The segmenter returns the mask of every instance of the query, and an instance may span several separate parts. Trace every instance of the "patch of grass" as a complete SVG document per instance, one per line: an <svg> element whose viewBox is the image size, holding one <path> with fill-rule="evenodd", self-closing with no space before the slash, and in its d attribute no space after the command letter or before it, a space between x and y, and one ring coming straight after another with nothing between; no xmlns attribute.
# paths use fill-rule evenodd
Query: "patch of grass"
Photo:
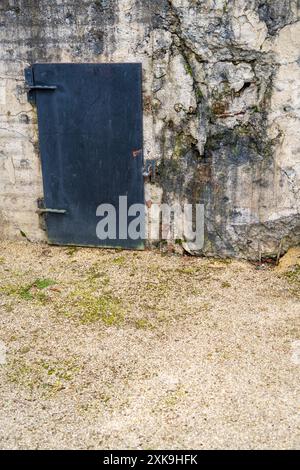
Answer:
<svg viewBox="0 0 300 470"><path fill-rule="evenodd" d="M145 287L146 291L145 292L147 296L147 298L151 292L151 296L160 296L158 297L165 296L170 291L171 287L171 283L169 279L158 278L160 279L156 282L152 281L146 282Z"/></svg>
<svg viewBox="0 0 300 470"><path fill-rule="evenodd" d="M197 273L200 269L196 267L180 267L182 268L177 268L175 271L180 274L187 275L191 275Z"/></svg>
<svg viewBox="0 0 300 470"><path fill-rule="evenodd" d="M203 94L200 88L198 87L196 87L196 90L195 90L197 102L198 102L203 98Z"/></svg>
<svg viewBox="0 0 300 470"><path fill-rule="evenodd" d="M150 322L146 319L145 319L142 318L135 321L135 325L137 329L153 329L153 326L151 322Z"/></svg>
<svg viewBox="0 0 300 470"><path fill-rule="evenodd" d="M126 261L126 258L123 256L117 256L119 257L115 257L112 261L114 264L119 265L124 265Z"/></svg>
<svg viewBox="0 0 300 470"><path fill-rule="evenodd" d="M121 309L119 300L110 296L106 295L98 299L94 304L89 304L89 308L81 315L81 323L88 323L96 321L101 319L106 326L111 326L119 324L123 319L123 315Z"/></svg>
<svg viewBox="0 0 300 470"><path fill-rule="evenodd" d="M88 280L93 281L99 279L101 280L101 284L105 286L107 286L110 282L110 278L107 273L103 271L99 271L97 265L94 265L90 267L87 272L88 278Z"/></svg>
<svg viewBox="0 0 300 470"><path fill-rule="evenodd" d="M101 408L108 405L112 397L102 392L95 398L95 400L82 403L78 405L78 412L81 414L86 413L90 413L90 412L98 414L101 413Z"/></svg>
<svg viewBox="0 0 300 470"><path fill-rule="evenodd" d="M2 286L0 290L0 291L6 295L11 296L9 295L15 296L19 296L25 300L29 300L33 298L29 291L31 286L32 285L23 286L21 287L15 284L8 284L10 285Z"/></svg>
<svg viewBox="0 0 300 470"><path fill-rule="evenodd" d="M13 306L9 304L5 304L7 305L4 305L4 310L8 313L12 312L13 310Z"/></svg>
<svg viewBox="0 0 300 470"><path fill-rule="evenodd" d="M186 73L190 75L191 76L193 76L193 72L192 68L190 64L186 62L184 65L184 66Z"/></svg>
<svg viewBox="0 0 300 470"><path fill-rule="evenodd" d="M27 285L29 286L22 287L18 289L14 292L12 290L12 292L17 294L18 295L23 299L26 300L30 300L34 299L34 297L30 291L32 285Z"/></svg>
<svg viewBox="0 0 300 470"><path fill-rule="evenodd" d="M291 291L295 296L300 297L300 265L297 265L290 270L284 273L283 275L288 281L291 287Z"/></svg>
<svg viewBox="0 0 300 470"><path fill-rule="evenodd" d="M165 400L165 404L168 406L172 407L174 406L186 396L188 392L181 387L183 386L177 386L176 390L169 392Z"/></svg>
<svg viewBox="0 0 300 470"><path fill-rule="evenodd" d="M73 290L67 299L68 311L66 315L69 317L77 317L82 324L88 324L101 321L107 326L113 326L118 325L123 321L124 315L124 310L119 299L115 297L110 293L105 293L99 294L91 289L80 289Z"/></svg>
<svg viewBox="0 0 300 470"><path fill-rule="evenodd" d="M231 284L227 281L225 281L221 283L221 287L224 288L230 288L231 286Z"/></svg>
<svg viewBox="0 0 300 470"><path fill-rule="evenodd" d="M214 260L217 263L228 265L232 263L233 260L230 258L218 258Z"/></svg>
<svg viewBox="0 0 300 470"><path fill-rule="evenodd" d="M55 284L56 284L56 282L50 279L45 278L43 279L36 279L33 283L31 287L35 287L38 289L44 289Z"/></svg>
<svg viewBox="0 0 300 470"><path fill-rule="evenodd" d="M203 311L210 311L212 309L212 305L211 304L206 302L206 303L201 304L200 310Z"/></svg>
<svg viewBox="0 0 300 470"><path fill-rule="evenodd" d="M71 257L72 256L78 251L78 247L74 246L69 246L71 247L67 247L65 250L66 254Z"/></svg>
<svg viewBox="0 0 300 470"><path fill-rule="evenodd" d="M256 113L260 112L260 108L256 105L255 105L251 107L252 112Z"/></svg>
<svg viewBox="0 0 300 470"><path fill-rule="evenodd" d="M185 132L179 132L175 137L174 148L173 155L175 159L178 159L186 154L192 147L192 146L196 144L196 142L192 135L184 133Z"/></svg>
<svg viewBox="0 0 300 470"><path fill-rule="evenodd" d="M43 292L37 292L35 295L35 297L38 301L44 305L48 303L50 301L50 297L49 297Z"/></svg>
<svg viewBox="0 0 300 470"><path fill-rule="evenodd" d="M73 378L75 373L81 369L72 361L68 360L63 361L48 362L46 361L40 361L40 364L43 369L46 370L48 376L54 376L57 380L71 381Z"/></svg>
<svg viewBox="0 0 300 470"><path fill-rule="evenodd" d="M45 279L41 278L35 280L35 281L24 286L20 286L13 284L8 285L1 288L1 291L7 295L11 295L19 297L24 300L40 300L43 304L47 298L46 293L38 292L50 286L55 284L56 282L50 279L45 278Z"/></svg>
<svg viewBox="0 0 300 470"><path fill-rule="evenodd" d="M298 265L293 268L285 273L284 272L284 276L288 279L289 282L294 283L299 283L300 281L300 265Z"/></svg>
<svg viewBox="0 0 300 470"><path fill-rule="evenodd" d="M8 365L7 377L10 382L23 387L28 388L32 391L37 390L41 390L45 393L54 393L65 388L68 382L72 381L80 370L80 368L74 359L46 360L30 361L24 357L14 358Z"/></svg>

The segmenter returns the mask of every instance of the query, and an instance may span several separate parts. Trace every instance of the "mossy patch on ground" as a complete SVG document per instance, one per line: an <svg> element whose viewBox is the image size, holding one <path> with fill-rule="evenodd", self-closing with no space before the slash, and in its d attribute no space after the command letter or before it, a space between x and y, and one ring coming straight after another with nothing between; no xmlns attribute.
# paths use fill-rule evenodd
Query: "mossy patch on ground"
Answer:
<svg viewBox="0 0 300 470"><path fill-rule="evenodd" d="M37 300L43 303L47 300L47 295L41 291L57 283L51 279L45 278L39 278L25 285L20 285L16 282L15 284L12 283L1 287L0 290L4 294L18 297L24 300Z"/></svg>
<svg viewBox="0 0 300 470"><path fill-rule="evenodd" d="M300 265L297 265L292 268L288 271L283 274L283 275L288 281L290 285L290 290L295 296L300 297Z"/></svg>
<svg viewBox="0 0 300 470"><path fill-rule="evenodd" d="M124 318L125 313L120 300L110 293L100 293L89 287L86 288L81 287L73 289L64 301L64 312L67 317L77 319L83 324L87 324L102 321L107 326L115 326L121 324Z"/></svg>
<svg viewBox="0 0 300 470"><path fill-rule="evenodd" d="M24 387L33 391L37 390L42 391L42 394L51 394L64 389L69 381L70 382L74 379L81 369L74 358L68 359L59 359L55 360L51 359L44 360L44 359L30 361L28 358L20 357L14 357L8 364L7 377L8 381L22 387Z"/></svg>

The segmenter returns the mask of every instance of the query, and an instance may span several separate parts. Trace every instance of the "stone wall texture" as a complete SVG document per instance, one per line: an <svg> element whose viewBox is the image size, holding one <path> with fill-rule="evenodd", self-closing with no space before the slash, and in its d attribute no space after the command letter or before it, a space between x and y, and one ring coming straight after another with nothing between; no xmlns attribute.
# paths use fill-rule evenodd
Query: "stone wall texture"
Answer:
<svg viewBox="0 0 300 470"><path fill-rule="evenodd" d="M36 62L143 62L144 124L144 159L156 159L158 175L154 184L146 186L147 199L168 203L199 202L205 205L205 246L199 254L255 258L277 254L300 241L300 2L294 0L67 0L0 0L0 238L16 238L23 232L32 240L45 240L36 212L36 200L43 194L38 146L36 112L27 101L24 82L24 68ZM192 247L186 244L185 248L193 253Z"/></svg>

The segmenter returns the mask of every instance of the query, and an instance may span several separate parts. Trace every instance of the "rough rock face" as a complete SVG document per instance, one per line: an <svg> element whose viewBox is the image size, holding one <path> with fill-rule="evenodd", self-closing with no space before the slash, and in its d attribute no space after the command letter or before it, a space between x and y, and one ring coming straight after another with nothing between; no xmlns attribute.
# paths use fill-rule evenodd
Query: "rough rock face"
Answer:
<svg viewBox="0 0 300 470"><path fill-rule="evenodd" d="M13 238L21 229L32 239L43 239L35 212L36 198L42 194L35 113L27 101L24 91L23 70L26 65L36 62L71 62L142 61L144 71L144 142L145 159L157 159L157 177L155 183L146 188L147 198L153 201L203 203L205 207L205 245L200 254L256 258L274 254L300 242L300 32L299 3L295 0L74 0L64 1L2 0L0 7L1 29L0 86L1 122L0 126L1 208L0 234Z"/></svg>

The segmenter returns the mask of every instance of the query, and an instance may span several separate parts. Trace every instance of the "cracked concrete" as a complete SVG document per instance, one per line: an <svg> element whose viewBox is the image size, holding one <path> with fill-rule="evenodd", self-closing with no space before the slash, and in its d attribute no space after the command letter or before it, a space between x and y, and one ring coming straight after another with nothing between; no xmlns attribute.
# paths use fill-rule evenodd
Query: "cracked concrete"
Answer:
<svg viewBox="0 0 300 470"><path fill-rule="evenodd" d="M299 59L300 39L299 3L295 0L233 0L155 0L151 1L129 0L40 1L38 5L31 0L4 0L0 6L1 41L0 74L0 136L2 173L0 199L2 237L17 238L21 228L32 240L43 240L44 236L35 213L36 199L42 195L35 111L28 106L23 81L23 68L33 62L123 62L137 61L143 63L144 125L144 158L157 160L158 176L156 184L146 186L147 200L173 203L196 202L205 204L206 214L205 244L203 250L194 254L244 257L256 259L262 256L277 256L279 246L282 253L300 241L299 215L300 143L299 137L300 73ZM11 171L4 161L15 162L15 179L10 179Z"/></svg>

